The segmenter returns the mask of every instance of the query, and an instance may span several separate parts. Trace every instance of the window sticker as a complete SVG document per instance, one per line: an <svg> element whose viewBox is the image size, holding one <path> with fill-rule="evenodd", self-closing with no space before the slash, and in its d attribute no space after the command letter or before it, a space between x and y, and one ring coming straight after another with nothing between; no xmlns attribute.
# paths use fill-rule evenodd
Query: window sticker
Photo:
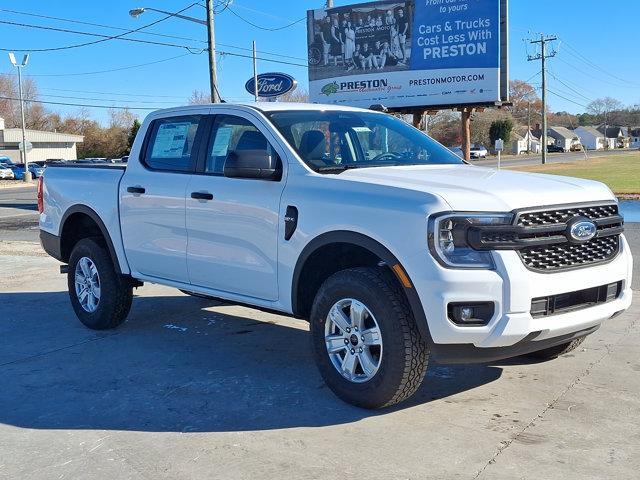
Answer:
<svg viewBox="0 0 640 480"><path fill-rule="evenodd" d="M222 127L218 127L216 131L215 139L212 148L211 156L215 157L226 156L229 146L230 139L233 132L233 126L226 126Z"/></svg>
<svg viewBox="0 0 640 480"><path fill-rule="evenodd" d="M185 145L187 141L188 131L192 124L188 121L183 123L171 123L163 124L159 126L153 146L151 158L171 158L182 157L185 150Z"/></svg>

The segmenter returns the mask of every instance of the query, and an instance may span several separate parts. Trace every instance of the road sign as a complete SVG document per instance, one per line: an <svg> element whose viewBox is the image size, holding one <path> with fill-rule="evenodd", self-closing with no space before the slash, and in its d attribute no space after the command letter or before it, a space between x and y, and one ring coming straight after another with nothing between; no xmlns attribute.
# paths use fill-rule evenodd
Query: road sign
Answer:
<svg viewBox="0 0 640 480"><path fill-rule="evenodd" d="M497 139L495 142L495 151L500 152L504 150L504 141L501 139Z"/></svg>
<svg viewBox="0 0 640 480"><path fill-rule="evenodd" d="M33 148L33 144L29 141L27 141L26 144L26 151L28 152L32 150ZM20 142L19 145L19 150L22 151L23 149L23 142Z"/></svg>

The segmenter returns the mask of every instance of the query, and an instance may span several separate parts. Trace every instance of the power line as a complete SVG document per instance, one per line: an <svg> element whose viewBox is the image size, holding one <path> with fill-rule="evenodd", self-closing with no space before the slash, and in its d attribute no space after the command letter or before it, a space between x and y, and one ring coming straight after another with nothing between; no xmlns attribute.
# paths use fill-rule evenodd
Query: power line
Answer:
<svg viewBox="0 0 640 480"><path fill-rule="evenodd" d="M587 76L592 77L593 74L585 71L577 67L571 63L562 58L562 55L558 56L558 60L563 63L580 73ZM630 85L623 85L613 82L609 80L605 80L601 78L596 78L599 82L603 83L620 88L638 88Z"/></svg>
<svg viewBox="0 0 640 480"><path fill-rule="evenodd" d="M560 79L553 73L549 70L548 69L548 73L557 81L576 94L580 97L590 102L594 100L587 97L577 90L573 88Z"/></svg>
<svg viewBox="0 0 640 480"><path fill-rule="evenodd" d="M79 107L96 108L117 109L140 110L156 110L160 107L140 107L118 106L88 104L69 103L63 102L44 101L28 99L24 99L25 102L56 105L69 106ZM0 99L6 100L19 101L21 100L17 98L4 96L0 96Z"/></svg>
<svg viewBox="0 0 640 480"><path fill-rule="evenodd" d="M74 19L64 18L19 11L6 9L0 9L0 11L10 13L60 21L78 24L129 32L129 29L110 25L95 23ZM150 32L144 32L142 31L137 33L145 35L176 39L197 42L207 44L206 40L197 39L186 37ZM257 51L259 53L271 56L307 61L307 58L298 57L265 51ZM252 49L247 47L242 47L235 45L217 42L217 44L224 47L247 51L252 51ZM67 32L88 35L97 35L90 32L74 32Z"/></svg>
<svg viewBox="0 0 640 480"><path fill-rule="evenodd" d="M81 20L64 18L60 17L45 15L28 12L19 11L7 9L0 9L1 12L34 17L71 23L115 30L128 32L131 29L97 23L89 22ZM137 33L139 33L144 35L176 39L203 43L207 43L206 40L197 39L173 35L151 32L144 32L142 31Z"/></svg>
<svg viewBox="0 0 640 480"><path fill-rule="evenodd" d="M37 96L56 98L75 100L88 100L93 101L116 102L120 102L125 101L133 103L150 104L154 104L158 103L165 104L176 105L177 101L161 101L135 100L131 99L127 100L121 99L113 100L115 99L96 98L92 97L73 96L50 94L45 94L40 94Z"/></svg>
<svg viewBox="0 0 640 480"><path fill-rule="evenodd" d="M279 31L288 28L297 24L303 21L307 18L306 16L299 19L281 27L270 28L258 25L248 20L236 12L231 8L227 6L227 10L235 16L244 22L252 26L261 30L269 31L273 32L274 31Z"/></svg>
<svg viewBox="0 0 640 480"><path fill-rule="evenodd" d="M39 89L37 90L52 91L68 92L77 93L82 93L102 95L108 95L141 97L160 98L180 98L180 99L184 98L183 96L171 95L144 94L138 93L109 92L91 91L72 89L48 88Z"/></svg>
<svg viewBox="0 0 640 480"><path fill-rule="evenodd" d="M583 55L576 49L567 42L563 40L563 43L573 52L572 55L586 64L599 71L613 78L628 84L638 87L640 84L624 79L613 74L593 62Z"/></svg>
<svg viewBox="0 0 640 480"><path fill-rule="evenodd" d="M36 52L41 52L58 51L82 47L96 44L115 39L120 40L155 45L166 46L186 49L190 51L203 51L203 49L176 44L138 39L130 38L123 38L123 36L135 31L130 31L117 36L112 36L61 28L15 22L0 20L0 24L4 24L23 27L77 34L86 36L101 37L101 39L89 42L59 47L55 47L34 49L6 48L0 48L1 51ZM139 28L144 28L159 22L154 22L153 24L149 24Z"/></svg>
<svg viewBox="0 0 640 480"><path fill-rule="evenodd" d="M558 97L577 105L582 106L580 107L588 108L586 105L579 103L568 98L555 92L552 90L547 88L547 91Z"/></svg>

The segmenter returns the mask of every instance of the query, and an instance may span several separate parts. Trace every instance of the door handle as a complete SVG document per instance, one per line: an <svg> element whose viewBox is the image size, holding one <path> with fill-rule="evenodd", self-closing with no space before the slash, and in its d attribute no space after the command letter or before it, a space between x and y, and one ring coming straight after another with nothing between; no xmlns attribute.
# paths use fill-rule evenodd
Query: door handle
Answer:
<svg viewBox="0 0 640 480"><path fill-rule="evenodd" d="M199 200L213 200L214 196L210 193L204 192L192 192L191 194L191 198Z"/></svg>
<svg viewBox="0 0 640 480"><path fill-rule="evenodd" d="M136 186L130 186L132 187L127 187L127 192L129 193L140 194L144 194L146 191L144 187Z"/></svg>

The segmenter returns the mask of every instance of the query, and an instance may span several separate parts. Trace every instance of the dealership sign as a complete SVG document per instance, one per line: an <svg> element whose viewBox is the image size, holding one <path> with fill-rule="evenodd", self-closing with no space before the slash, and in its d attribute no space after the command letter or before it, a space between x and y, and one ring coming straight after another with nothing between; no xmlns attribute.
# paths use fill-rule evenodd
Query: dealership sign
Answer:
<svg viewBox="0 0 640 480"><path fill-rule="evenodd" d="M295 89L297 85L297 81L292 76L282 73L265 73L257 76L258 92L258 97L276 97L282 95ZM255 80L253 77L245 83L245 88L250 94L255 95Z"/></svg>
<svg viewBox="0 0 640 480"><path fill-rule="evenodd" d="M417 106L459 105L497 102L501 100L500 91L501 66L500 37L500 0L416 0L394 1L383 0L334 8L309 11L307 16L308 36L310 97L312 101L368 107L379 104L394 108Z"/></svg>

